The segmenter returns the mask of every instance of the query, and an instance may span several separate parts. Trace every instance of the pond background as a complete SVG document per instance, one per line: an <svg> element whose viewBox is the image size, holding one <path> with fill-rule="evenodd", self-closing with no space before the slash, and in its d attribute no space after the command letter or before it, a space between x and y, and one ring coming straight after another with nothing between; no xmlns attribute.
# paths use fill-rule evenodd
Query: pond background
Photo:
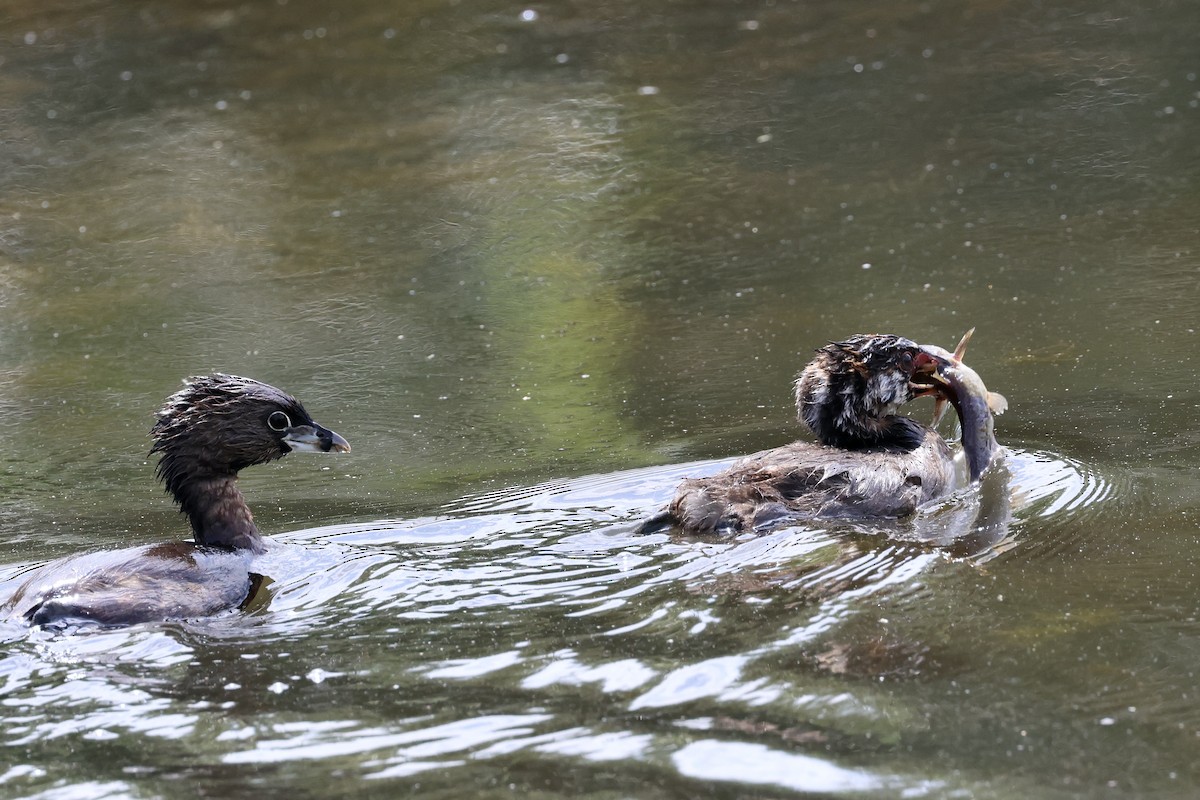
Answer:
<svg viewBox="0 0 1200 800"><path fill-rule="evenodd" d="M261 529L275 535L272 602L246 616L65 637L17 631L0 646L0 794L13 797L316 796L771 797L817 795L969 797L1194 796L1200 785L1196 336L1200 255L1200 7L1188 2L561 2L153 3L11 1L0 14L0 562L5 593L31 565L73 552L182 538L187 529L154 481L146 434L154 411L185 375L223 369L283 386L355 447L342 458L286 460L242 475ZM793 527L760 539L726 542L633 536L635 522L664 503L677 480L798 436L789 383L817 345L860 331L888 331L948 347L975 325L969 361L1011 404L997 431L1013 454L1014 515L1001 546L968 556L860 531Z"/></svg>

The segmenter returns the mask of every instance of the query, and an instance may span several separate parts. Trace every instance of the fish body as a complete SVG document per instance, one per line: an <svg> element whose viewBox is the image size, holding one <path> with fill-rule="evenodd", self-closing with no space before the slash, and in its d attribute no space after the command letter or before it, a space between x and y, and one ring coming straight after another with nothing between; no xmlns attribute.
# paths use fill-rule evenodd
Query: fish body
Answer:
<svg viewBox="0 0 1200 800"><path fill-rule="evenodd" d="M965 340L969 338L969 332L954 354L936 346L923 346L925 350L941 359L937 374L947 389L943 396L954 406L959 417L962 430L962 444L972 482L977 480L991 464L1000 449L994 434L994 417L1003 413L1007 408L1007 401L1002 395L988 391L978 373L961 361L961 353L965 348ZM936 409L934 424L940 419L942 409Z"/></svg>

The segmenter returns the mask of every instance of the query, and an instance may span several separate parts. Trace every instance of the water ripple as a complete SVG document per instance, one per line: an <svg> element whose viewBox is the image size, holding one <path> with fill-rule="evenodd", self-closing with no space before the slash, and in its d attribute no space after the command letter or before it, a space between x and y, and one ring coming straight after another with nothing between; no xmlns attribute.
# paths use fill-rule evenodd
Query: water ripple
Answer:
<svg viewBox="0 0 1200 800"><path fill-rule="evenodd" d="M723 539L635 533L636 523L666 499L679 478L718 469L728 461L712 461L564 480L476 495L445 505L433 516L328 526L277 535L256 568L272 579L251 611L208 619L67 636L15 629L4 633L9 645L0 662L0 701L7 712L0 733L6 743L36 750L56 743L128 738L142 744L183 741L227 767L327 762L354 765L360 776L375 780L450 774L468 764L537 756L579 762L629 761L687 779L752 784L812 792L938 790L924 778L858 770L842 759L879 741L902 740L931 727L920 708L903 705L877 678L918 675L939 657L904 616L929 604L932 583L975 575L981 564L1017 552L1040 553L1043 540L1122 499L1125 485L1073 461L1037 451L1013 450L983 485L893 525L790 524L762 534ZM373 700L360 717L339 716L336 699L365 691ZM30 564L0 566L0 589L14 588ZM18 769L0 780L41 781ZM849 689L844 679L859 675L873 679Z"/></svg>
<svg viewBox="0 0 1200 800"><path fill-rule="evenodd" d="M772 750L763 745L707 739L688 744L674 754L672 760L680 773L696 779L781 786L807 792L860 792L884 787L884 780L865 771L842 768L818 758Z"/></svg>

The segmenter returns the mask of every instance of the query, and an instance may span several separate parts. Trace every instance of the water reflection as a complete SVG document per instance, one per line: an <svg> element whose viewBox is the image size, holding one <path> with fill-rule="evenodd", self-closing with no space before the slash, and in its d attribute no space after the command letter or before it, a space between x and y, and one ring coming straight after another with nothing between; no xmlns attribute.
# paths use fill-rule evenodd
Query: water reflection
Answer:
<svg viewBox="0 0 1200 800"><path fill-rule="evenodd" d="M825 761L808 756L774 751L762 745L711 740L700 740L687 745L673 755L672 760L682 775L698 778L772 785L791 788L808 793L823 792L835 793L856 792L882 788L887 782L866 772L840 768Z"/></svg>
<svg viewBox="0 0 1200 800"><path fill-rule="evenodd" d="M644 469L483 493L447 505L440 516L309 529L279 536L258 567L272 577L269 601L243 615L68 636L13 630L0 670L8 716L2 733L11 744L42 747L63 737L208 740L204 748L229 765L354 760L364 778L406 777L527 751L586 762L649 760L689 777L835 792L925 785L922 781L842 766L838 757L820 758L724 737L736 731L796 742L855 741L864 729L882 736L894 723L922 727L914 709L897 708L886 694L858 691L852 700L835 681L849 677L898 680L927 679L946 667L946 656L899 618L941 571L973 567L1021 543L1020 526L1037 517L1061 523L1072 514L1095 513L1109 490L1079 465L1041 453L1011 450L994 484L957 498L973 525L952 531L962 514L939 508L911 525L906 542L866 529L787 526L763 535L724 540L632 533L641 517L671 491L681 474L722 467L726 461ZM384 697L395 711L377 719L276 715L256 723L243 714L273 696L298 713L332 687L357 687ZM445 708L435 699L457 685L454 693L499 692L503 705L525 711L459 718L461 701ZM605 722L573 725L579 694L605 696ZM289 642L319 643L296 663L286 659ZM0 592L18 583L24 566L9 566L0 574ZM766 721L784 708L797 724L785 731ZM988 511L992 491L1004 493L1003 513ZM683 743L648 718L690 733ZM370 661L360 662L356 641L371 647ZM773 666L780 661L804 665L800 674ZM185 694L171 687L180 679L192 682ZM432 701L424 713L412 714L424 698ZM201 651L187 643L199 637L207 643ZM512 624L516 607L526 622ZM964 535L972 547L957 552Z"/></svg>
<svg viewBox="0 0 1200 800"><path fill-rule="evenodd" d="M633 533L646 508L667 494L681 476L721 469L730 462L722 460L652 468L483 493L446 505L443 516L313 528L272 537L268 553L256 561L256 568L271 579L248 613L251 624L281 632L317 619L334 607L355 618L385 611L401 618L426 619L503 607L564 609L569 617L601 617L635 603L638 597L663 585L744 598L781 589L811 601L844 600L905 583L928 564L950 557L979 565L1016 545L1024 521L1038 517L1061 523L1073 515L1098 513L1112 489L1111 481L1074 462L1038 452L1012 450L980 485L966 489L905 522L785 525L767 533L725 538ZM654 606L650 617L608 631L614 635L636 631L661 619L671 606ZM187 623L211 634L242 624L237 616ZM12 565L0 572L0 590L17 585L32 566ZM702 614L690 626L695 634L710 624Z"/></svg>
<svg viewBox="0 0 1200 800"><path fill-rule="evenodd" d="M1195 793L1197 617L1195 346L1197 70L1195 3L864 2L635 4L621 0L528 7L476 0L441 3L116 3L9 0L0 27L0 185L1 593L35 561L183 535L145 460L147 415L181 376L219 368L292 387L356 442L354 463L328 472L288 466L243 480L263 530L277 532L263 604L242 615L56 639L22 629L0 630L0 739L21 742L0 772L0 793L22 797L173 795L185 784L211 796L419 791L428 796L682 797L813 792L990 798ZM1003 421L1009 476L892 530L797 526L731 542L631 535L680 478L726 462L627 471L776 446L792 411L785 387L819 342L871 329L946 343L978 324L974 363L1015 405ZM548 475L600 475L540 485Z"/></svg>

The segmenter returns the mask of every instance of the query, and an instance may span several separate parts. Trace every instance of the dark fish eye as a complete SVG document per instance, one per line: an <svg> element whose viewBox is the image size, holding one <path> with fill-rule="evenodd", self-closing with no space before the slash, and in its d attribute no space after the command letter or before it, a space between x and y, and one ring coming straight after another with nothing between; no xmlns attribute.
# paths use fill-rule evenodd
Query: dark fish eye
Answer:
<svg viewBox="0 0 1200 800"><path fill-rule="evenodd" d="M279 432L287 430L291 425L291 420L284 412L276 411L269 415L267 422L268 426L273 430Z"/></svg>

